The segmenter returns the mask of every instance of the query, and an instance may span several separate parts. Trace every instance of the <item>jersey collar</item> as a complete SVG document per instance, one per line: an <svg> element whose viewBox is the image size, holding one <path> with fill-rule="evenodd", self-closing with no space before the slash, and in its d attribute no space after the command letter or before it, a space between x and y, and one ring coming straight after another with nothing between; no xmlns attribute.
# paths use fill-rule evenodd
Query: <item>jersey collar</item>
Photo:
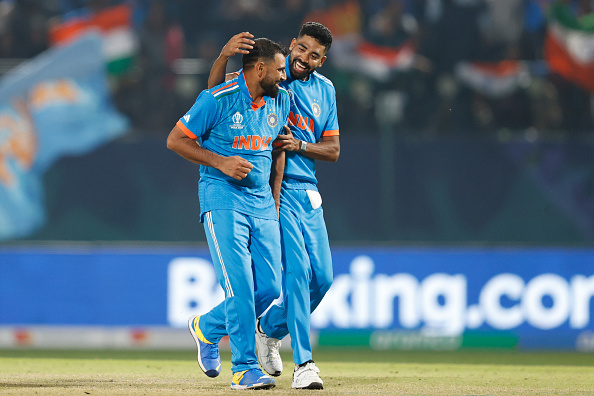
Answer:
<svg viewBox="0 0 594 396"><path fill-rule="evenodd" d="M254 102L250 93L249 92L243 71L241 71L239 76L238 79L238 84L243 95L248 99L249 99L252 110L256 110L265 105L266 101L262 97L258 103ZM264 97L268 98L268 96Z"/></svg>

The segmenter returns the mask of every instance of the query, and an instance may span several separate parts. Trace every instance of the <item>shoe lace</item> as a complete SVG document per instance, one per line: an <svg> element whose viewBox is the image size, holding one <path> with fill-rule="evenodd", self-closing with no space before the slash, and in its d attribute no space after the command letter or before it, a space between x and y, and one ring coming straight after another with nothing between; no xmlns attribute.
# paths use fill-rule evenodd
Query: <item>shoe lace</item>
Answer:
<svg viewBox="0 0 594 396"><path fill-rule="evenodd" d="M218 359L219 355L219 348L218 344L207 344L206 351L206 358L211 359Z"/></svg>
<svg viewBox="0 0 594 396"><path fill-rule="evenodd" d="M276 358L280 358L280 354L279 351L281 343L282 342L278 339L268 337L266 341L269 351L268 357L272 359Z"/></svg>

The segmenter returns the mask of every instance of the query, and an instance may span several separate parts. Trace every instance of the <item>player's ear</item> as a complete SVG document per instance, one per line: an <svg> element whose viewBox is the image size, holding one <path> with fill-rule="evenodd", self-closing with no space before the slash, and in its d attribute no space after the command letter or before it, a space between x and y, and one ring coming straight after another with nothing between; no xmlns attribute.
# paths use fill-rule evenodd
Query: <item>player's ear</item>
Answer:
<svg viewBox="0 0 594 396"><path fill-rule="evenodd" d="M296 40L297 39L293 38L289 47L289 51L292 51L293 47L294 48L296 44Z"/></svg>
<svg viewBox="0 0 594 396"><path fill-rule="evenodd" d="M318 68L322 66L324 63L327 57L325 56L323 56L320 60L320 62L318 66Z"/></svg>
<svg viewBox="0 0 594 396"><path fill-rule="evenodd" d="M262 61L258 61L255 66L257 75L261 80L266 74L266 64Z"/></svg>

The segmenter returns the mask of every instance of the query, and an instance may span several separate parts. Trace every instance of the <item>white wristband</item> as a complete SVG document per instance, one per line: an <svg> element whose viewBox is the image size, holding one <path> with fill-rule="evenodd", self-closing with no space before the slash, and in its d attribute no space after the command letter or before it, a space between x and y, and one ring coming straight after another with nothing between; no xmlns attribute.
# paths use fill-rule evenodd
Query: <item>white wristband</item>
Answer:
<svg viewBox="0 0 594 396"><path fill-rule="evenodd" d="M307 142L305 141L301 141L300 148L300 150L298 151L302 152L306 151L307 146Z"/></svg>

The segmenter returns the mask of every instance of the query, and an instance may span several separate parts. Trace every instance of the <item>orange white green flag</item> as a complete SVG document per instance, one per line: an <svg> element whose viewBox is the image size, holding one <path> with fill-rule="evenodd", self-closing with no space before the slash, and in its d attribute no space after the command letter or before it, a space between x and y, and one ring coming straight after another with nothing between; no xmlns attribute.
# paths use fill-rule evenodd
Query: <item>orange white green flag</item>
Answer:
<svg viewBox="0 0 594 396"><path fill-rule="evenodd" d="M138 38L132 26L132 8L128 3L107 8L101 11L87 16L70 19L52 28L50 32L52 44L57 45L64 45L81 36L90 32L98 32L102 38L102 51L107 63L107 71L112 75L121 75L128 71L132 66L139 49Z"/></svg>
<svg viewBox="0 0 594 396"><path fill-rule="evenodd" d="M545 57L550 69L564 78L589 91L594 92L594 14L577 17L567 3L555 2L551 6L545 46Z"/></svg>
<svg viewBox="0 0 594 396"><path fill-rule="evenodd" d="M507 97L523 87L527 87L531 81L530 71L528 65L523 62L515 60L505 60L497 62L459 62L455 68L455 74L458 80L474 90L488 97L497 98Z"/></svg>

